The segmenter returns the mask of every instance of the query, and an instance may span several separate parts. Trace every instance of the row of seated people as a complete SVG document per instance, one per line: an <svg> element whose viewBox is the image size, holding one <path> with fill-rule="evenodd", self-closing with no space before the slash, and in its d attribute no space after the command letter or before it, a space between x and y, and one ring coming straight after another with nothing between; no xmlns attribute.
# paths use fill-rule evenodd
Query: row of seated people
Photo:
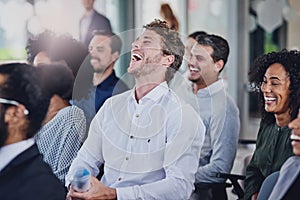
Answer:
<svg viewBox="0 0 300 200"><path fill-rule="evenodd" d="M128 125L135 126L138 131L141 127L136 125L137 121L132 116L126 121L126 115L120 115L124 110L125 97L132 93L126 92L113 98L106 102L104 107L96 116L92 123L87 140L79 152L71 167L65 183L64 179L71 163L86 136L85 125L85 118L81 111L73 111L79 117L78 121L71 119L70 124L65 123L70 133L65 136L57 134L63 126L55 122L56 117L65 110L75 107L70 105L70 90L64 90L60 95L56 93L60 86L50 87L48 82L66 83L65 89L73 80L70 71L56 62L52 62L60 72L61 77L66 76L66 80L61 80L55 73L55 67L39 64L37 72L39 82L43 89L48 91L47 95L51 96L50 106L42 127L36 137L39 148L44 155L45 161L49 163L55 173L65 185L69 186L73 171L79 165L83 165L91 171L93 176L97 176L99 164L105 163L105 173L100 182L93 179L92 185L103 189L98 195L106 195L111 194L112 198L124 199L133 198L161 197L165 199L172 199L177 193L179 199L227 199L224 183L225 179L214 177L215 172L229 173L232 167L237 147L239 128L238 109L227 93L223 81L220 77L220 73L226 64L229 52L229 47L227 41L218 35L204 34L195 38L195 42L188 57L189 79L192 83L192 87L185 89L190 90L195 101L194 107L202 119L198 123L192 125L197 128L188 130L198 132L200 136L194 135L194 140L189 138L186 151L173 163L167 163L165 175L159 175L162 171L157 169L156 173L149 172L142 173L145 179L140 186L131 187L133 183L128 183L126 178L142 169L133 167L130 171L127 166L123 169L114 169L116 162L121 162L123 166L128 157L124 161L112 160L106 156L108 152L119 159L117 152L112 147L109 152L103 145L102 140L106 139L107 144L111 144L110 138L105 134L113 121L114 125L131 133L131 129L126 129ZM257 147L252 160L247 169L247 176L245 184L245 197L256 195L252 185L258 186L258 190L264 178L271 172L281 167L284 161L292 155L290 139L285 133L291 130L283 128L297 116L298 107L293 95L298 86L296 81L299 73L291 73L297 72L299 53L295 51L284 51L265 55L258 59L250 71L250 81L260 94L263 101L263 117L257 141ZM168 48L171 42L176 45L173 54L166 50L162 67L167 64L171 66L176 63L175 70L179 68L181 61L177 63L174 55L180 54L183 59L184 45L173 30L163 34L157 29L166 28L164 22L154 21L146 26L145 32L132 45L132 59L128 71L133 74L136 80L135 92L134 97L138 104L143 104L143 97L155 98L150 95L157 90L164 91L160 82L143 93L145 85L143 77L149 78L148 74L152 74L155 82L161 71L147 71L147 67L151 67L151 56L146 58L152 46L157 45L156 40L148 38L162 38L166 37L171 41L163 40L167 45L161 48ZM113 66L120 53L112 50L112 40L105 44L101 32L100 36L96 34L90 44L90 62L94 70L93 81L97 87L112 74L104 75L108 71L113 71ZM198 157L196 152L188 152L196 144L199 153L201 148L200 160L188 167L187 174L182 174L183 182L177 179L184 165L183 161L189 161L187 154ZM71 189L67 197L88 198L98 192L92 189L83 195ZM110 48L111 57L110 64L101 70L103 60L109 56L101 57L101 49ZM172 194L173 190L169 186L175 183L183 184L184 181L187 185L184 191ZM135 135L126 135L123 141L121 136L114 145L124 145L123 142L135 138ZM180 98L182 94L175 86L176 77L169 84ZM71 160L66 160L59 157L65 149ZM165 185L166 191L160 192L156 186L161 186L160 179ZM172 130L176 127L181 130L176 124L166 121L172 124L163 125ZM41 132L46 130L47 126L54 130L45 136ZM172 120L180 122L185 126L185 120L176 117ZM260 148L270 149L266 158ZM151 140L157 140L156 135L146 139L149 146ZM116 177L116 170L123 171L124 176ZM159 180L149 179L149 175L159 176ZM190 185L193 181L191 174L196 176L195 186ZM79 130L77 136L72 136L72 130ZM255 174L251 171L260 171L262 178ZM136 145L145 139L137 137ZM173 172L177 180L169 180ZM197 188L189 198L190 192L193 187ZM260 164L261 159L265 159L263 164L269 164L266 166ZM148 62L139 64L143 58ZM188 119L192 116L194 111L187 115ZM283 134L270 135L276 131ZM104 134L105 138L99 138L99 134ZM283 153L279 159L278 150ZM133 156L133 163L139 159ZM141 75L138 70L146 70ZM54 147L50 145L55 145L55 152L51 152ZM140 115L130 113L137 118ZM287 143L281 144L281 138ZM132 177L141 179L141 175ZM166 137L166 144L171 143ZM116 37L111 35L104 39ZM22 103L16 106L22 108ZM72 145L65 145L71 141ZM261 147L261 144L270 145ZM139 69L137 65L144 66ZM154 112L149 116L158 114ZM69 156L67 150L72 152ZM111 182L112 177L117 178ZM52 76L46 76L48 72ZM158 148L152 145L153 149ZM291 105L293 101L296 105ZM139 117L144 120L148 119ZM128 123L124 124L123 120ZM263 173L264 169L267 173ZM105 187L101 182L105 183Z"/></svg>

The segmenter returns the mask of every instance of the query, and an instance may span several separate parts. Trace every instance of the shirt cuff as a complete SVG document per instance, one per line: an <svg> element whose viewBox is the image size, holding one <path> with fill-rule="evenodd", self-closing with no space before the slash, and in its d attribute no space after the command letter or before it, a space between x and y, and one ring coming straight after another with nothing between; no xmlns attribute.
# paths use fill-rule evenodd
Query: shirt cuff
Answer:
<svg viewBox="0 0 300 200"><path fill-rule="evenodd" d="M117 198L119 200L134 200L136 199L135 194L133 188L134 187L119 187L121 188L116 188Z"/></svg>

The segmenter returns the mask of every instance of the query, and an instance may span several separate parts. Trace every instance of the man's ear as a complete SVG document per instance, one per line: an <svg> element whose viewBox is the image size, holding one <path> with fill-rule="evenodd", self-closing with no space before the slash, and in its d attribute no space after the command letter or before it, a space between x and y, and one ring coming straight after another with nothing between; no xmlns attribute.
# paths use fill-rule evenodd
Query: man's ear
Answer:
<svg viewBox="0 0 300 200"><path fill-rule="evenodd" d="M173 55L164 55L162 59L163 59L163 60L162 64L168 67L172 65L171 64L175 61L175 56Z"/></svg>
<svg viewBox="0 0 300 200"><path fill-rule="evenodd" d="M24 106L20 104L21 105L16 106L12 106L8 107L5 113L5 116L4 121L7 123L14 123L14 124L19 122L23 119L25 118L26 112L28 112L25 107L26 106Z"/></svg>
<svg viewBox="0 0 300 200"><path fill-rule="evenodd" d="M120 52L116 51L112 54L112 62L115 62L119 57L119 53Z"/></svg>
<svg viewBox="0 0 300 200"><path fill-rule="evenodd" d="M216 65L216 70L219 72L223 69L224 65L224 61L222 60L220 60L215 63Z"/></svg>

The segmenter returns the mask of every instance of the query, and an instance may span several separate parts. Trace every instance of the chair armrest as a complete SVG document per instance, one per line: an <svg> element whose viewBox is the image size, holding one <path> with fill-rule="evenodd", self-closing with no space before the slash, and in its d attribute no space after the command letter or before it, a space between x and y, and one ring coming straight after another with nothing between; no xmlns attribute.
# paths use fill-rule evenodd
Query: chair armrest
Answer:
<svg viewBox="0 0 300 200"><path fill-rule="evenodd" d="M244 194L244 192L238 181L239 180L244 180L245 178L246 177L242 175L232 174L220 173L216 173L216 177L221 178L229 179L231 183L233 186L233 188L239 198L243 198Z"/></svg>

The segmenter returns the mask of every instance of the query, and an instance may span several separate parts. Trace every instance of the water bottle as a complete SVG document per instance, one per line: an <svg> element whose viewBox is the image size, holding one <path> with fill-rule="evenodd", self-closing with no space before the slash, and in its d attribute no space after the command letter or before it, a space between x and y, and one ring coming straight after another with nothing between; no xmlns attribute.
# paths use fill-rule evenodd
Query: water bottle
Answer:
<svg viewBox="0 0 300 200"><path fill-rule="evenodd" d="M88 170L85 168L79 167L81 168L76 169L72 179L71 184L76 191L79 192L85 192L89 190L90 186L90 175L91 177L89 170Z"/></svg>

